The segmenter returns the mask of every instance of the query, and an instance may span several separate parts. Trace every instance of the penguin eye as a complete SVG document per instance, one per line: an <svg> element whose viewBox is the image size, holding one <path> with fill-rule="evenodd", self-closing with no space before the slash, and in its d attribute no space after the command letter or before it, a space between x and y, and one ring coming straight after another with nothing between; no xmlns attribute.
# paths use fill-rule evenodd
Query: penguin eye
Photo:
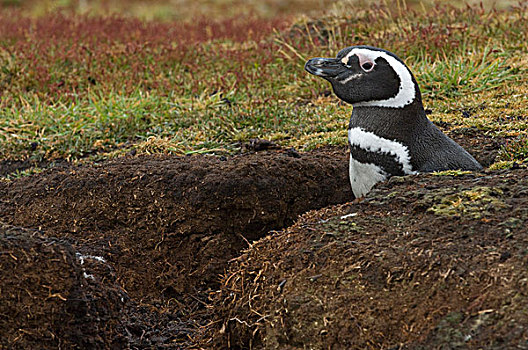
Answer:
<svg viewBox="0 0 528 350"><path fill-rule="evenodd" d="M373 63L369 62L366 62L362 64L361 67L365 72L370 72L373 68L374 67Z"/></svg>

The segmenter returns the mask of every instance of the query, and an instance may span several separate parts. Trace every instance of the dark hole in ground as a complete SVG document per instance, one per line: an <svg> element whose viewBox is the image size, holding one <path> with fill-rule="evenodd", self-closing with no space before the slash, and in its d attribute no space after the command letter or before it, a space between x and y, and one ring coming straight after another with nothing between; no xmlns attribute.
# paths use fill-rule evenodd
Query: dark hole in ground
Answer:
<svg viewBox="0 0 528 350"><path fill-rule="evenodd" d="M153 336L159 342L170 342L178 337L174 321L167 314L182 320L203 311L209 292L218 289L220 277L225 271L227 261L236 256L253 241L262 237L272 230L290 225L298 216L306 211L348 201L353 198L348 184L346 148L321 150L302 154L288 150L284 150L239 155L227 159L211 156L172 157L168 156L134 157L119 159L99 165L70 166L47 170L40 174L0 184L0 215L6 224L40 230L43 236L66 241L81 254L102 257L115 271L116 281L137 305L136 311L148 304L158 316L149 319L165 320L164 331L153 332L151 327L139 327L132 317L131 322L138 331L127 336L133 344L140 329L142 341L148 343Z"/></svg>

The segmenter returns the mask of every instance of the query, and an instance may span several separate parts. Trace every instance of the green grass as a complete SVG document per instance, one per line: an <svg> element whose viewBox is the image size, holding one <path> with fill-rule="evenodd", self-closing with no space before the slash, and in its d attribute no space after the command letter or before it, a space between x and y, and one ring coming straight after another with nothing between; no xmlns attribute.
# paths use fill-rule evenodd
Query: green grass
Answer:
<svg viewBox="0 0 528 350"><path fill-rule="evenodd" d="M0 15L0 91L0 158L38 161L60 159L100 159L130 153L230 153L239 150L242 143L257 137L271 139L283 146L307 150L330 144L346 145L346 128L351 108L338 102L327 83L304 72L305 59L316 56L333 56L342 48L356 44L369 44L396 52L410 66L421 86L426 107L433 110L431 120L448 122L454 127L475 127L492 136L520 137L505 145L500 160L510 162L527 160L525 133L528 119L528 51L525 0L519 7L501 10L488 10L475 6L460 8L442 5L428 11L417 10L409 15L400 8L390 9L383 5L368 7L335 6L333 11L301 17L219 19L215 21L198 20L194 23L141 21L133 18L46 15L30 19L20 13ZM472 111L466 116L460 111Z"/></svg>
<svg viewBox="0 0 528 350"><path fill-rule="evenodd" d="M507 143L501 150L501 157L503 161L509 162L513 162L524 161L528 160L528 137L525 132Z"/></svg>
<svg viewBox="0 0 528 350"><path fill-rule="evenodd" d="M342 123L333 117L334 105L319 110L319 114L313 115L314 109L301 108L291 103L275 104L247 104L247 97L217 94L213 95L203 94L190 98L171 95L163 96L138 92L127 96L116 94L94 95L90 100L71 103L42 104L37 98L28 102L24 107L4 109L4 117L0 121L0 153L4 159L16 154L19 158L36 160L61 158L74 159L95 153L99 154L120 149L119 154L126 152L127 148L142 149L143 143L154 138L163 140L169 153L184 153L222 149L226 152L236 151L240 147L239 143L257 137L266 137L294 144L306 135L320 134L323 138L328 133L338 130L345 136L345 114ZM312 139L310 143L314 146L318 143Z"/></svg>
<svg viewBox="0 0 528 350"><path fill-rule="evenodd" d="M446 57L442 59L435 60L427 56L418 60L417 64L413 65L414 69L418 72L417 79L422 82L421 86L423 95L430 99L441 98L454 98L466 95L499 88L503 85L515 80L520 70L510 67L506 62L507 54L496 54L492 56L496 58L489 58L491 49L485 46L482 51L463 56L458 60L454 62Z"/></svg>

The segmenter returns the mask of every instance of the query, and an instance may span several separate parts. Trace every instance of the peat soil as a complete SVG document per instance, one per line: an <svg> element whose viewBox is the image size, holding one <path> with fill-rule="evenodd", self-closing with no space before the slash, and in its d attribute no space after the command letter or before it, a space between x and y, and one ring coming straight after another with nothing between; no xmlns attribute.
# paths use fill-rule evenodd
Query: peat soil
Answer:
<svg viewBox="0 0 528 350"><path fill-rule="evenodd" d="M430 174L405 177L395 177L375 189L366 200L358 204L349 203L306 213L293 226L257 242L241 256L233 261L223 281L223 287L214 298L217 324L203 340L210 348L259 349L528 349L528 169L520 169L506 172L487 172L455 176Z"/></svg>
<svg viewBox="0 0 528 350"><path fill-rule="evenodd" d="M303 212L354 199L348 184L346 149L335 148L301 154L292 149L248 153L227 158L214 156L144 156L123 158L97 165L68 166L63 164L39 174L0 184L0 219L6 227L0 227L3 247L0 266L3 274L0 298L0 335L0 346L27 348L44 345L85 348L86 342L101 348L128 343L132 348L164 345L188 347L191 336L209 320L208 295L218 289L229 260L239 255L240 251L272 230L290 226ZM63 323L64 317L72 312L71 301L82 303L86 317ZM105 332L85 333L70 325L78 322L95 330L104 328ZM95 284L104 291L99 296L84 290L87 284ZM16 310L19 303L27 304L27 309ZM58 263L42 264L44 260Z"/></svg>
<svg viewBox="0 0 528 350"><path fill-rule="evenodd" d="M150 156L126 157L106 162L74 166L63 163L41 173L11 181L0 182L0 269L2 276L0 299L0 348L133 348L235 348L353 348L489 348L528 347L527 289L528 273L528 169L456 175L421 175L393 179L378 186L363 203L353 204L348 182L348 156L345 148L327 148L305 153L282 149L250 152L230 157L206 156ZM450 135L487 166L495 160L502 142L466 128Z"/></svg>

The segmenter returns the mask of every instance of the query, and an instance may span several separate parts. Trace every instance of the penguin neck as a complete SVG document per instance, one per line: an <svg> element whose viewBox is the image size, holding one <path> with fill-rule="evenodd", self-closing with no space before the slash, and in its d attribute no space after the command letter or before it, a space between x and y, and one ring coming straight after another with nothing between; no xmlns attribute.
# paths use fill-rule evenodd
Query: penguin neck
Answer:
<svg viewBox="0 0 528 350"><path fill-rule="evenodd" d="M421 99L418 96L413 102L401 108L396 108L372 106L362 106L354 107L350 118L349 129L358 127L365 131L373 133L380 137L394 140L394 139L407 143L413 135L416 135L416 130L420 128L427 128L426 124L430 123L425 113Z"/></svg>

